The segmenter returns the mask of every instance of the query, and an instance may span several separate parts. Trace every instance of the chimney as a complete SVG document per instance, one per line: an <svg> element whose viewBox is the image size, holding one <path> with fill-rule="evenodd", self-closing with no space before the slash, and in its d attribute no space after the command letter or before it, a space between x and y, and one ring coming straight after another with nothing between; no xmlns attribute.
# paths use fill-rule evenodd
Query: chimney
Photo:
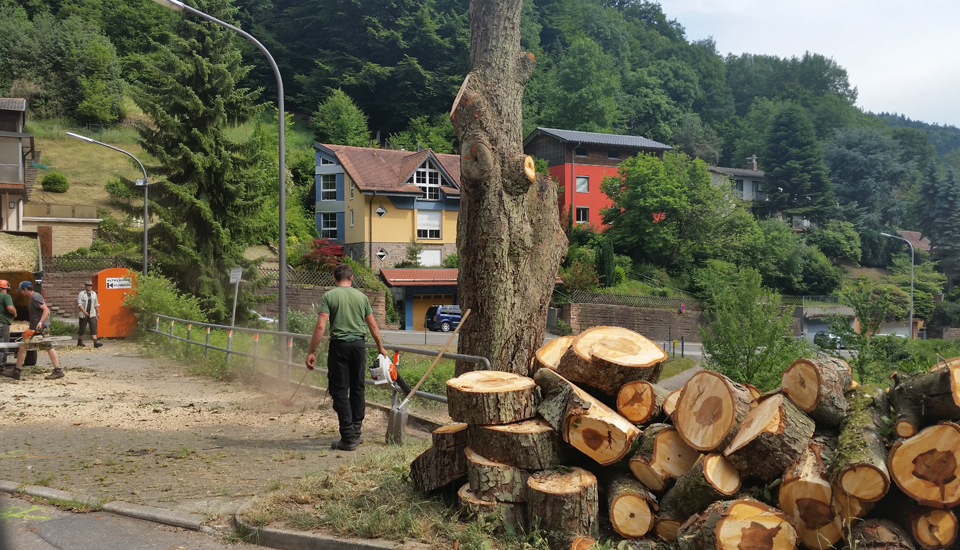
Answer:
<svg viewBox="0 0 960 550"><path fill-rule="evenodd" d="M747 169L749 170L758 171L757 157L755 154L750 157L747 157Z"/></svg>

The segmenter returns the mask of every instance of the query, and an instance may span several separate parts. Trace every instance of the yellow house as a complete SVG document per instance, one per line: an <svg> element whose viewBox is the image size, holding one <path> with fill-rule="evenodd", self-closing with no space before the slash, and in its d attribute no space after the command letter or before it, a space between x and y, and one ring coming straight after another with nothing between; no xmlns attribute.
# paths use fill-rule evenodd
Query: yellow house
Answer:
<svg viewBox="0 0 960 550"><path fill-rule="evenodd" d="M375 270L392 267L406 259L406 250L412 239L424 246L419 259L421 266L439 266L445 257L456 252L457 221L460 201L460 160L458 155L437 154L432 151L401 151L315 143L316 157L316 226L319 234L334 243L343 245L345 254L370 266Z"/></svg>

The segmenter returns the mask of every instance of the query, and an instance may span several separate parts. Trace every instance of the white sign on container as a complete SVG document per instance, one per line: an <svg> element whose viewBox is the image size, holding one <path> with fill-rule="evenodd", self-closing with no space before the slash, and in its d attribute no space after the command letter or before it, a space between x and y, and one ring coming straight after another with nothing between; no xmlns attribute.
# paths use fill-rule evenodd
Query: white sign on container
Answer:
<svg viewBox="0 0 960 550"><path fill-rule="evenodd" d="M132 283L131 279L123 277L119 277L111 278L107 277L106 280L106 289L128 289L132 288Z"/></svg>

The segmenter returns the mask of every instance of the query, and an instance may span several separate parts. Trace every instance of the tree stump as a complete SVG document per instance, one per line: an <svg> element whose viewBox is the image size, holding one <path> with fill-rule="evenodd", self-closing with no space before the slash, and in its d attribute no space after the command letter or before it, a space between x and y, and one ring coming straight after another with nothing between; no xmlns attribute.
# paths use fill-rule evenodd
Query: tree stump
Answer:
<svg viewBox="0 0 960 550"><path fill-rule="evenodd" d="M752 476L768 482L780 477L785 469L795 462L800 455L806 449L815 428L814 422L780 393L763 401L747 415L741 424L738 432L724 454L743 476Z"/></svg>
<svg viewBox="0 0 960 550"><path fill-rule="evenodd" d="M798 540L796 531L784 514L778 510L752 499L739 499L712 503L703 513L691 517L680 529L677 540L681 550L792 550L796 548Z"/></svg>
<svg viewBox="0 0 960 550"><path fill-rule="evenodd" d="M919 403L916 402L907 395L902 384L901 376L895 372L891 376L893 383L888 390L889 400L896 414L894 422L894 432L898 437L907 438L914 436L924 425L918 407Z"/></svg>
<svg viewBox="0 0 960 550"><path fill-rule="evenodd" d="M886 394L874 387L860 386L846 393L850 409L841 426L836 455L833 460L830 469L836 483L847 493L861 501L874 502L881 498L887 493L890 483L885 450L880 431L886 426L883 418L889 409Z"/></svg>
<svg viewBox="0 0 960 550"><path fill-rule="evenodd" d="M483 500L502 502L525 502L526 482L530 474L524 470L489 460L467 447L465 451L469 484L473 495Z"/></svg>
<svg viewBox="0 0 960 550"><path fill-rule="evenodd" d="M842 520L834 505L834 494L829 475L821 455L821 445L811 442L795 463L788 467L783 475L778 497L779 508L790 518L798 533L801 543L810 550L818 550L832 546L844 536Z"/></svg>
<svg viewBox="0 0 960 550"><path fill-rule="evenodd" d="M660 502L660 510L657 517L656 530L658 537L667 542L674 542L680 527L688 518L704 511L712 503L734 495L742 487L739 472L720 453L711 453L700 460L685 474L678 478L674 487L667 491Z"/></svg>
<svg viewBox="0 0 960 550"><path fill-rule="evenodd" d="M535 354L533 366L531 372L534 373L541 368L547 368L552 370L556 370L563 356L569 348L575 336L562 336L549 341L538 349Z"/></svg>
<svg viewBox="0 0 960 550"><path fill-rule="evenodd" d="M494 425L510 424L533 418L537 413L536 385L532 379L508 372L494 371L472 371L447 381L448 413L453 420L471 424Z"/></svg>
<svg viewBox="0 0 960 550"><path fill-rule="evenodd" d="M464 451L466 445L467 425L460 423L441 427L433 432L433 446L411 462L411 477L416 488L422 492L429 492L464 478L467 474L467 466Z"/></svg>
<svg viewBox="0 0 960 550"><path fill-rule="evenodd" d="M511 424L487 426L479 425L470 425L467 430L469 445L475 452L493 461L527 470L542 470L556 467L561 463L559 436L547 422L538 418Z"/></svg>
<svg viewBox="0 0 960 550"><path fill-rule="evenodd" d="M504 525L509 526L516 530L526 529L527 524L527 509L524 503L501 502L481 499L472 492L469 482L461 487L457 493L460 507L468 510L471 516L483 516L496 515Z"/></svg>
<svg viewBox="0 0 960 550"><path fill-rule="evenodd" d="M855 522L851 530L851 547L861 550L916 550L908 533L899 526L888 520L871 519L860 522Z"/></svg>
<svg viewBox="0 0 960 550"><path fill-rule="evenodd" d="M657 382L662 370L662 365L667 357L666 353L654 343L636 332L620 327L596 326L583 331L575 338L557 366L557 372L573 382L585 384L612 396L616 395L624 384L638 380Z"/></svg>
<svg viewBox="0 0 960 550"><path fill-rule="evenodd" d="M609 485L607 493L609 516L613 529L623 537L632 538L639 538L644 536L653 528L657 503L656 499L642 483L627 474L618 474L613 477Z"/></svg>
<svg viewBox="0 0 960 550"><path fill-rule="evenodd" d="M665 399L670 395L669 391L655 384L645 381L634 381L626 384L622 387L617 395L617 410L625 418L636 424L645 424L656 420L660 417Z"/></svg>
<svg viewBox="0 0 960 550"><path fill-rule="evenodd" d="M684 441L691 447L702 452L710 452L728 445L736 433L740 424L751 409L751 399L749 391L745 386L733 382L719 373L703 370L693 375L685 385L678 401L674 421L676 427Z"/></svg>
<svg viewBox="0 0 960 550"><path fill-rule="evenodd" d="M675 427L665 424L652 424L644 431L637 450L629 462L629 466L634 475L647 487L653 491L658 492L665 490L669 480L678 478L690 470L700 457L700 453L689 446L680 436Z"/></svg>
<svg viewBox="0 0 960 550"><path fill-rule="evenodd" d="M662 408L664 415L669 419L671 419L676 409L677 404L683 388L672 391L665 399Z"/></svg>
<svg viewBox="0 0 960 550"><path fill-rule="evenodd" d="M550 470L533 473L528 480L527 505L529 525L538 524L540 529L545 533L552 549L569 547L577 536L598 537L598 513L599 505L597 481L596 477L588 471L574 467L571 471Z"/></svg>
<svg viewBox="0 0 960 550"><path fill-rule="evenodd" d="M905 494L924 505L936 508L952 508L960 503L960 428L957 424L945 422L934 426L927 427L911 438L896 442L892 447L889 454L890 475Z"/></svg>
<svg viewBox="0 0 960 550"><path fill-rule="evenodd" d="M846 362L840 359L827 357L821 357L813 359L797 359L782 374L782 390L799 409L807 414L820 426L834 428L840 425L848 406L844 393L849 387L852 381L852 374Z"/></svg>

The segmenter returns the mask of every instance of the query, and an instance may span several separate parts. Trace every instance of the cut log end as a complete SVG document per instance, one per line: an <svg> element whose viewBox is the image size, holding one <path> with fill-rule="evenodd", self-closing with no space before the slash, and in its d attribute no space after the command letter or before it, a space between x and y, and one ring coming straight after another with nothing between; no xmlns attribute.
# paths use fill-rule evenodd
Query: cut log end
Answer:
<svg viewBox="0 0 960 550"><path fill-rule="evenodd" d="M841 472L838 479L840 487L843 491L858 498L862 501L873 502L883 497L889 489L889 480L887 474L874 466L866 464L859 464L848 468Z"/></svg>
<svg viewBox="0 0 960 550"><path fill-rule="evenodd" d="M733 501L716 502L701 514L692 517L682 525L677 537L686 541L685 547L694 548L715 548L719 550L790 550L795 549L798 541L797 533L788 519L781 511L751 499L741 499Z"/></svg>
<svg viewBox="0 0 960 550"><path fill-rule="evenodd" d="M939 508L950 508L960 504L960 425L945 422L922 430L915 436L894 444L888 458L890 474L903 492L923 505Z"/></svg>
<svg viewBox="0 0 960 550"><path fill-rule="evenodd" d="M737 469L719 453L712 453L704 457L703 471L705 479L720 493L727 496L735 494L741 488L741 478Z"/></svg>
<svg viewBox="0 0 960 550"><path fill-rule="evenodd" d="M535 370L541 368L548 368L556 371L561 359L567 351L575 337L573 336L562 336L549 341L538 349L535 354Z"/></svg>
<svg viewBox="0 0 960 550"><path fill-rule="evenodd" d="M524 173L530 182L536 181L536 168L534 160L531 156L527 155L524 160Z"/></svg>
<svg viewBox="0 0 960 550"><path fill-rule="evenodd" d="M750 409L750 394L743 386L735 386L720 374L709 371L699 371L686 383L678 401L675 413L675 424L682 437L692 447L700 451L711 451L719 447L732 432Z"/></svg>
<svg viewBox="0 0 960 550"><path fill-rule="evenodd" d="M675 390L668 395L664 402L662 409L664 413L667 417L671 417L674 413L676 409L678 401L682 392L682 388Z"/></svg>
<svg viewBox="0 0 960 550"><path fill-rule="evenodd" d="M609 512L609 517L614 530L622 536L630 538L638 538L647 534L653 526L655 517L648 500L637 494L620 494L611 501Z"/></svg>
<svg viewBox="0 0 960 550"><path fill-rule="evenodd" d="M659 378L663 363L667 358L666 353L654 343L638 333L622 327L596 326L581 332L572 342L568 351L561 359L556 370L567 379L595 388L614 397L625 383L637 380L656 382Z"/></svg>
<svg viewBox="0 0 960 550"><path fill-rule="evenodd" d="M620 414L635 424L644 424L654 419L661 411L665 398L669 395L667 390L646 381L633 381L626 384L622 387L617 395L617 409Z"/></svg>
<svg viewBox="0 0 960 550"><path fill-rule="evenodd" d="M675 542L678 536L678 532L682 524L680 521L672 520L661 520L656 523L655 530L657 537L666 542L671 543Z"/></svg>
<svg viewBox="0 0 960 550"><path fill-rule="evenodd" d="M911 519L911 525L914 538L922 547L928 550L938 550L953 545L957 538L958 532L958 524L956 516L952 511L928 508L921 508Z"/></svg>
<svg viewBox="0 0 960 550"><path fill-rule="evenodd" d="M907 438L914 436L917 432L917 427L913 422L906 420L898 420L894 426L894 430L898 437Z"/></svg>
<svg viewBox="0 0 960 550"><path fill-rule="evenodd" d="M571 550L590 550L594 548L596 544L596 540L590 537L581 536L577 536L572 540L570 547Z"/></svg>
<svg viewBox="0 0 960 550"><path fill-rule="evenodd" d="M447 381L448 412L451 418L457 421L471 424L494 425L508 424L533 418L537 411L537 399L536 384L533 379L502 371L472 371Z"/></svg>
<svg viewBox="0 0 960 550"><path fill-rule="evenodd" d="M617 462L627 454L640 431L634 426L625 422L620 426L606 418L597 418L589 416L571 415L567 420L565 432L565 439L572 445L586 454L601 465L607 465Z"/></svg>

